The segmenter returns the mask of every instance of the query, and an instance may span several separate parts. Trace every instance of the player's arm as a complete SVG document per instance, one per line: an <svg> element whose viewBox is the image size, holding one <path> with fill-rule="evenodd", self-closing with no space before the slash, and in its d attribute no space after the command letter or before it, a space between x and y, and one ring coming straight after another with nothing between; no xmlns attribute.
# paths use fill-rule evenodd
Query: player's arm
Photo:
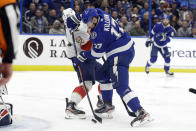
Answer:
<svg viewBox="0 0 196 131"><path fill-rule="evenodd" d="M157 28L157 24L155 24L153 28L149 34L149 39L151 39L152 41L152 39L155 34L158 27Z"/></svg>
<svg viewBox="0 0 196 131"><path fill-rule="evenodd" d="M2 53L3 58L2 62L5 63L12 63L12 61L15 57L15 53L18 51L16 49L17 45L17 39L19 32L19 21L20 17L19 10L16 4L9 4L0 8L0 19L1 17L0 24L0 34L1 48L3 55Z"/></svg>
<svg viewBox="0 0 196 131"><path fill-rule="evenodd" d="M149 32L149 37L146 42L146 44L145 42L146 47L152 46L151 45L153 42L153 36L155 35L156 29L157 28L156 25L155 25L152 30L153 31Z"/></svg>
<svg viewBox="0 0 196 131"><path fill-rule="evenodd" d="M176 30L172 27L171 27L169 32L166 34L168 36L166 37L173 38L176 33Z"/></svg>
<svg viewBox="0 0 196 131"><path fill-rule="evenodd" d="M4 85L8 82L11 77L12 73L12 62L15 57L15 53L17 52L17 40L19 32L19 23L20 13L15 1L9 1L0 1L0 44L1 56L3 57L2 62L1 64L0 62L0 74L2 74L2 78L0 80L0 86ZM6 2L10 2L11 3L6 3Z"/></svg>
<svg viewBox="0 0 196 131"><path fill-rule="evenodd" d="M83 62L87 59L97 59L102 57L103 55L104 57L105 51L105 50L102 44L103 43L98 43L100 44L93 44L93 46L91 50L89 51L82 51L77 57L79 60Z"/></svg>

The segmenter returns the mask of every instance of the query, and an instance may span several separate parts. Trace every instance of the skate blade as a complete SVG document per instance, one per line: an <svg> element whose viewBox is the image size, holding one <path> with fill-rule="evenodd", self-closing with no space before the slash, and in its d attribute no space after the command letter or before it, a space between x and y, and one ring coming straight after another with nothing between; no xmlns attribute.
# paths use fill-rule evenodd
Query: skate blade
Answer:
<svg viewBox="0 0 196 131"><path fill-rule="evenodd" d="M67 110L65 112L65 119L86 119L86 115L84 114L80 114L76 115L71 112Z"/></svg>
<svg viewBox="0 0 196 131"><path fill-rule="evenodd" d="M166 77L174 77L174 73L173 75L166 74Z"/></svg>
<svg viewBox="0 0 196 131"><path fill-rule="evenodd" d="M153 119L149 116L146 117L146 119L145 117L143 121L137 121L135 122L130 126L135 127L139 127L144 126L148 124L153 121L155 120Z"/></svg>
<svg viewBox="0 0 196 131"><path fill-rule="evenodd" d="M112 112L114 111L110 111L106 113L95 113L96 115L102 118L108 119L112 119L113 117Z"/></svg>

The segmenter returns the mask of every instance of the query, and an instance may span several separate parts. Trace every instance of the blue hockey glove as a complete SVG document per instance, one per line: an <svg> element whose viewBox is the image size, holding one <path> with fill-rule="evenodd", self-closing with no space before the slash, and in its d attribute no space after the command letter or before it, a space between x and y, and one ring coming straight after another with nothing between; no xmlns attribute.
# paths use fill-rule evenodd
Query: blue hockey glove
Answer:
<svg viewBox="0 0 196 131"><path fill-rule="evenodd" d="M80 63L81 63L78 59L77 57L73 57L72 60L73 66L77 67L79 64Z"/></svg>
<svg viewBox="0 0 196 131"><path fill-rule="evenodd" d="M83 51L81 51L79 55L77 57L78 60L82 62L83 62L87 59L85 55L85 52Z"/></svg>
<svg viewBox="0 0 196 131"><path fill-rule="evenodd" d="M75 30L78 26L78 24L77 24L73 21L71 17L68 17L67 20L67 27L71 29L71 30Z"/></svg>
<svg viewBox="0 0 196 131"><path fill-rule="evenodd" d="M147 48L148 47L150 46L154 43L153 42L152 40L147 40L145 44Z"/></svg>

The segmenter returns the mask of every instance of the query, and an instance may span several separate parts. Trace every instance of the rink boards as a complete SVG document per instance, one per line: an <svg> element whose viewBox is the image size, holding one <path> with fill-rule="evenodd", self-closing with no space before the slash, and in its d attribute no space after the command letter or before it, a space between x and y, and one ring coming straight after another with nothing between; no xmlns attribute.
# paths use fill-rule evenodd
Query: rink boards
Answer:
<svg viewBox="0 0 196 131"><path fill-rule="evenodd" d="M67 43L66 37L62 35L19 35L19 41L17 58L14 62L14 70L23 70L56 71L72 71L73 69L72 65L70 60L66 58L65 48ZM196 73L196 39L185 39L179 38L181 39L173 39L169 45L171 54L171 67L173 71L178 72L191 72ZM131 65L130 71L137 72L144 72L144 67L146 63L149 58L150 52L150 48L145 48L145 42L147 38L137 37L136 39L134 36L133 40L135 41L135 57ZM151 71L158 72L162 72L163 70L164 61L160 55L157 62L153 65Z"/></svg>

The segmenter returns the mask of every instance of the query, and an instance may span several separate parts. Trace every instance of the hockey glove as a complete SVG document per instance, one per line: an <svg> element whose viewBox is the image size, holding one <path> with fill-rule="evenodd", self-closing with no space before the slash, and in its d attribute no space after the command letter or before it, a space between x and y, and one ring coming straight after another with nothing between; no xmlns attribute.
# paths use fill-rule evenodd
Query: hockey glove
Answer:
<svg viewBox="0 0 196 131"><path fill-rule="evenodd" d="M83 51L81 51L79 55L77 57L78 60L82 62L83 62L87 59L85 55L85 52Z"/></svg>
<svg viewBox="0 0 196 131"><path fill-rule="evenodd" d="M71 30L75 30L77 27L78 26L77 23L74 22L71 18L72 17L68 17L67 20L67 27L71 29Z"/></svg>
<svg viewBox="0 0 196 131"><path fill-rule="evenodd" d="M71 29L71 31L73 31L77 30L77 29L80 25L81 18L79 13L78 13L72 17L68 17L66 21L67 25L67 27Z"/></svg>
<svg viewBox="0 0 196 131"><path fill-rule="evenodd" d="M73 65L76 67L80 64L78 63L81 63L78 59L77 57L73 57L72 60Z"/></svg>
<svg viewBox="0 0 196 131"><path fill-rule="evenodd" d="M145 44L147 48L148 47L150 46L154 43L153 42L152 40L147 40Z"/></svg>

